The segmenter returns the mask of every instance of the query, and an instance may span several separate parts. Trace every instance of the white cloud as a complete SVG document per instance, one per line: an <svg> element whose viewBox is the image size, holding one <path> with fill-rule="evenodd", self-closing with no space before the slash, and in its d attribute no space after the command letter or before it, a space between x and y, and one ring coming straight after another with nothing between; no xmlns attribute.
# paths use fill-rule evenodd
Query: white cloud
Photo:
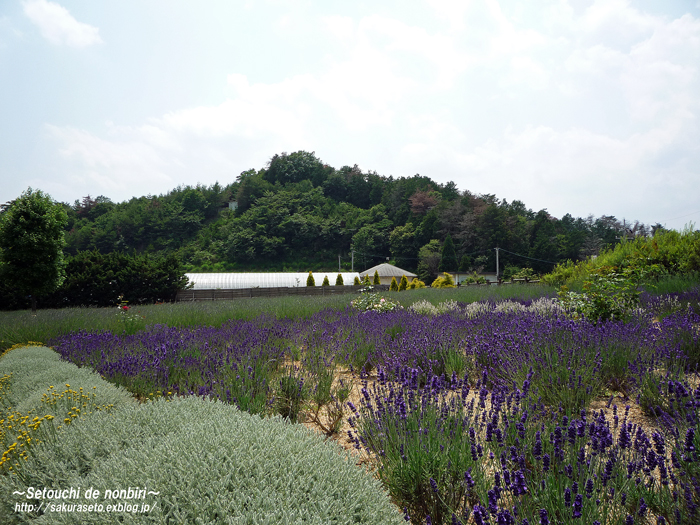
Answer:
<svg viewBox="0 0 700 525"><path fill-rule="evenodd" d="M150 118L138 127L110 126L94 134L66 127L48 127L69 172L107 188L100 192L115 196L108 188L116 184L133 191L158 193L205 173L202 183L231 181L243 169L262 167L271 154L306 148L336 167L355 163L385 175L408 176L418 172L443 182L454 180L460 188L521 200L534 209L547 208L555 215L613 214L648 221L675 216L692 204L700 163L698 123L700 82L700 21L688 15L672 21L638 12L623 1L598 2L576 15L564 0L552 6L539 24L519 21L493 0L479 4L463 2L444 32L378 15L353 18L340 16L320 17L320 23L334 40L319 67L268 82L259 82L245 69L228 75L228 97L219 104L183 108ZM431 2L442 17L448 12L449 2Z"/></svg>
<svg viewBox="0 0 700 525"><path fill-rule="evenodd" d="M25 14L40 29L42 36L55 45L65 45L77 48L81 48L102 42L98 28L77 21L66 8L56 3L45 0L24 0L23 5Z"/></svg>

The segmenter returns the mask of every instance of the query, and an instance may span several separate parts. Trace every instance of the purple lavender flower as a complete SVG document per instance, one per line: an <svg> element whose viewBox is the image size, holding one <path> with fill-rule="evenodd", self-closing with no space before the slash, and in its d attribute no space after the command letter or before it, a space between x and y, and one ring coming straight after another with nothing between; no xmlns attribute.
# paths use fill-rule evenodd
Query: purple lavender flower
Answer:
<svg viewBox="0 0 700 525"><path fill-rule="evenodd" d="M549 455L550 454L544 454L543 459L543 470L544 472L548 472L550 468L550 463L551 459Z"/></svg>
<svg viewBox="0 0 700 525"><path fill-rule="evenodd" d="M575 498L574 504L573 507L573 518L576 519L581 517L582 515L582 505L583 501L582 496L581 494L577 494Z"/></svg>
<svg viewBox="0 0 700 525"><path fill-rule="evenodd" d="M643 497L641 497L640 500L638 513L640 517L644 517L648 508L645 501Z"/></svg>
<svg viewBox="0 0 700 525"><path fill-rule="evenodd" d="M543 508L539 510L540 520L540 525L550 525L550 522L548 516L547 510Z"/></svg>
<svg viewBox="0 0 700 525"><path fill-rule="evenodd" d="M469 470L465 472L465 481L468 488L473 488L475 485L475 483L471 476L471 467Z"/></svg>
<svg viewBox="0 0 700 525"><path fill-rule="evenodd" d="M516 496L526 494L528 490L523 472L519 470L514 473L514 492Z"/></svg>
<svg viewBox="0 0 700 525"><path fill-rule="evenodd" d="M565 507L570 507L572 502L571 488L567 487L566 487L564 491L564 497Z"/></svg>
<svg viewBox="0 0 700 525"><path fill-rule="evenodd" d="M695 432L692 427L687 429L684 446L684 451L688 458L687 461L692 461L692 455L695 450L694 443Z"/></svg>

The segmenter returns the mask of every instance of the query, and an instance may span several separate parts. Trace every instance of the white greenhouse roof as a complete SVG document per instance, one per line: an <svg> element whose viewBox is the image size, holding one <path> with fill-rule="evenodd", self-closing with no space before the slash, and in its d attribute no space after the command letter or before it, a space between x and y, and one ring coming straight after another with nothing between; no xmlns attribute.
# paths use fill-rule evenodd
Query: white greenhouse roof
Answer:
<svg viewBox="0 0 700 525"><path fill-rule="evenodd" d="M194 284L193 289L234 289L284 287L305 287L309 273L289 273L185 273L190 282ZM338 272L321 272L313 274L316 286L321 286L326 275L331 286L335 285ZM358 273L341 273L344 285L352 286L356 277L360 278Z"/></svg>

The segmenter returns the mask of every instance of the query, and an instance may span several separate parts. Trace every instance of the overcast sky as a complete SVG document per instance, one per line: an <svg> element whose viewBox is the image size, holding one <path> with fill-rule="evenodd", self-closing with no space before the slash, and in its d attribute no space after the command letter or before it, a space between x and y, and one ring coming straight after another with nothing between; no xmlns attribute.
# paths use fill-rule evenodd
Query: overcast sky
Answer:
<svg viewBox="0 0 700 525"><path fill-rule="evenodd" d="M307 150L335 168L354 164L387 176L426 175L440 182L454 181L460 189L523 202L535 211L545 208L554 216L608 215L681 229L690 221L700 224L700 0L652 0L402 1L188 0L1 0L0 5L0 204L16 197L29 186L47 191L56 200L70 203L87 195L105 195L117 203L135 196L165 193L181 184L232 183L243 170L263 168L275 153Z"/></svg>

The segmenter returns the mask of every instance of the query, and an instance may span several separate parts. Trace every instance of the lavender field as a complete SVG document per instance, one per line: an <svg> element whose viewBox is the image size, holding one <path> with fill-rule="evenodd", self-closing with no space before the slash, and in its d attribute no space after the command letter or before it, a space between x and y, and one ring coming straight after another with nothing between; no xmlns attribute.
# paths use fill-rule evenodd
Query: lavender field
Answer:
<svg viewBox="0 0 700 525"><path fill-rule="evenodd" d="M64 358L80 366L92 367L107 379L145 398L152 394L212 396L257 414L279 413L295 420L315 421L328 436L344 435L360 453L366 454L397 505L412 523L540 524L557 523L700 523L700 384L700 321L697 290L676 296L642 296L641 306L628 322L593 323L569 318L554 298L465 303L445 302L440 309L416 306L385 312L330 308L292 319L265 315L209 326L171 327L155 324L129 335L105 331L78 331L48 341Z"/></svg>

